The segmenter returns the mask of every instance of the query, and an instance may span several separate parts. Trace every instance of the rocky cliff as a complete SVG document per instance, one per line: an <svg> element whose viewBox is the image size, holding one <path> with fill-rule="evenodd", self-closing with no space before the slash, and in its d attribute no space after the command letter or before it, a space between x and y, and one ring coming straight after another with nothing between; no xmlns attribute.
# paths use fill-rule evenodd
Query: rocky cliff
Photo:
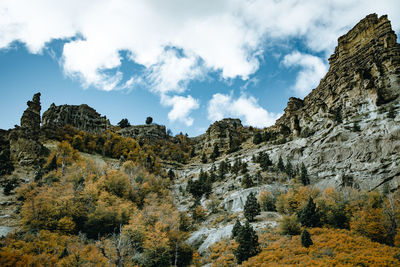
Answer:
<svg viewBox="0 0 400 267"><path fill-rule="evenodd" d="M393 188L398 186L397 178L400 173L400 159L397 155L400 151L400 130L399 123L400 119L396 114L399 107L400 79L400 45L395 42L397 38L386 15L378 18L377 14L372 14L363 19L345 35L338 39L338 44L333 55L329 59L330 67L328 72L317 87L303 100L291 97L283 116L277 120L275 127L289 127L293 141L279 146L265 147L276 161L280 155L297 163L303 162L311 171L314 178L313 182L323 185L338 185L343 184L345 180L350 179L358 186L370 189L375 187L386 181L396 178L392 182Z"/></svg>
<svg viewBox="0 0 400 267"><path fill-rule="evenodd" d="M149 125L140 125L130 126L122 129L117 132L120 135L125 137L129 137L137 139L146 139L150 141L154 141L163 140L167 138L166 127L162 125L155 124L151 124Z"/></svg>
<svg viewBox="0 0 400 267"><path fill-rule="evenodd" d="M41 109L40 98L40 93L36 93L33 97L32 101L27 101L28 108L24 112L21 118L21 126L14 129L12 129L9 135L10 151L10 157L11 161L20 165L32 165L38 163L40 157L43 153L44 149L39 141L40 127L40 120L41 122L40 113Z"/></svg>
<svg viewBox="0 0 400 267"><path fill-rule="evenodd" d="M199 136L192 139L195 146L197 152L204 153L208 156L212 153L215 145L217 145L221 153L231 153L236 151L240 149L241 143L249 137L252 136L252 132L247 128L243 126L240 119L225 118L219 121L214 122L207 130L205 134Z"/></svg>
<svg viewBox="0 0 400 267"><path fill-rule="evenodd" d="M11 173L13 169L13 166L10 157L10 142L8 138L9 134L9 132L4 130L0 130L0 176L3 175Z"/></svg>
<svg viewBox="0 0 400 267"><path fill-rule="evenodd" d="M57 106L53 103L49 108L49 109L44 112L42 120L42 131L48 132L54 129L67 125L71 125L77 129L93 133L100 133L106 130L111 126L109 120L104 116L102 116L94 109L85 104L79 105L63 105Z"/></svg>

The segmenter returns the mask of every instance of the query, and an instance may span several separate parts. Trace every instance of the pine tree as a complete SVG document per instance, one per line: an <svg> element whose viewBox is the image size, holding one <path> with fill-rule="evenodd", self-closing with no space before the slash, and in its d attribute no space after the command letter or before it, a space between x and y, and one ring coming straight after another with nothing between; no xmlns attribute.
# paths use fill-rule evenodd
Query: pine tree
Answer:
<svg viewBox="0 0 400 267"><path fill-rule="evenodd" d="M395 106L391 106L388 112L387 117L391 119L394 119L396 117L397 113L394 107Z"/></svg>
<svg viewBox="0 0 400 267"><path fill-rule="evenodd" d="M125 128L131 126L128 120L128 119L125 118L123 119L119 122L118 121L118 126L121 128Z"/></svg>
<svg viewBox="0 0 400 267"><path fill-rule="evenodd" d="M277 167L281 172L285 171L285 166L282 158L280 155L278 162Z"/></svg>
<svg viewBox="0 0 400 267"><path fill-rule="evenodd" d="M236 240L239 244L237 249L234 253L238 263L240 264L244 261L245 261L251 257L257 255L260 251L258 240L258 237L254 229L250 225L248 221L247 220L244 226L243 226L236 237Z"/></svg>
<svg viewBox="0 0 400 267"><path fill-rule="evenodd" d="M260 166L263 171L267 171L269 167L270 165L271 167L272 163L270 159L268 154L263 152L260 152L258 159L258 161L260 164Z"/></svg>
<svg viewBox="0 0 400 267"><path fill-rule="evenodd" d="M145 122L148 126L149 125L153 122L153 118L151 117L147 117Z"/></svg>
<svg viewBox="0 0 400 267"><path fill-rule="evenodd" d="M211 154L210 159L213 161L215 161L220 155L218 144L215 144L213 149L213 153Z"/></svg>
<svg viewBox="0 0 400 267"><path fill-rule="evenodd" d="M238 219L237 219L232 229L232 238L233 238L237 237L239 233L242 229L243 226L242 225Z"/></svg>
<svg viewBox="0 0 400 267"><path fill-rule="evenodd" d="M256 145L260 144L262 141L262 136L260 132L256 132L253 137L253 143Z"/></svg>
<svg viewBox="0 0 400 267"><path fill-rule="evenodd" d="M175 174L172 169L169 169L168 174L167 174L170 180L174 180L175 178Z"/></svg>
<svg viewBox="0 0 400 267"><path fill-rule="evenodd" d="M255 185L254 184L252 177L247 173L246 173L242 179L242 182L241 183L243 188L249 188Z"/></svg>
<svg viewBox="0 0 400 267"><path fill-rule="evenodd" d="M258 203L256 198L252 192L251 192L247 198L244 208L244 215L247 220L251 222L255 220L253 219L258 215L259 215L261 211L259 203Z"/></svg>
<svg viewBox="0 0 400 267"><path fill-rule="evenodd" d="M301 172L300 177L301 181L305 186L310 184L310 180L308 176L307 170L304 164L305 163L302 163L301 170Z"/></svg>
<svg viewBox="0 0 400 267"><path fill-rule="evenodd" d="M286 173L289 177L289 178L293 178L294 177L294 173L295 173L292 165L290 161L288 161L286 165L285 171Z"/></svg>
<svg viewBox="0 0 400 267"><path fill-rule="evenodd" d="M207 163L207 158L204 152L202 155L202 160L201 158L202 163Z"/></svg>
<svg viewBox="0 0 400 267"><path fill-rule="evenodd" d="M236 158L234 163L231 169L232 172L237 175L239 172L241 168L241 166L242 164L240 159L238 158Z"/></svg>
<svg viewBox="0 0 400 267"><path fill-rule="evenodd" d="M301 241L303 246L307 248L312 245L313 245L313 241L312 241L310 233L305 229L306 230L303 230L301 237Z"/></svg>
<svg viewBox="0 0 400 267"><path fill-rule="evenodd" d="M300 212L299 216L299 219L302 225L308 227L316 227L320 225L320 216L318 211L317 210L316 205L313 200L312 197L310 197L307 206Z"/></svg>
<svg viewBox="0 0 400 267"><path fill-rule="evenodd" d="M241 165L241 172L242 174L246 174L248 171L247 166L248 168L248 166L247 162L243 162Z"/></svg>

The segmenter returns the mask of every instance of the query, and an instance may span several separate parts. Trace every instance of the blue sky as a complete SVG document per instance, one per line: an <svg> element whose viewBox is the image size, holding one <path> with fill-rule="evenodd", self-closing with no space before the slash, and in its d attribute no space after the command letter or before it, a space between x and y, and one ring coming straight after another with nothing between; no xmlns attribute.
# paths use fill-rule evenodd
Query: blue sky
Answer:
<svg viewBox="0 0 400 267"><path fill-rule="evenodd" d="M123 118L128 118L131 124L143 124L147 116L152 116L155 123L164 124L175 134L181 132L194 136L203 133L211 123L224 117L239 117L244 124L262 128L273 124L283 111L290 96L303 97L315 87L328 69L327 58L332 54L338 38L368 14L388 15L397 34L400 28L400 4L396 1L345 1L283 1L194 1L172 0L125 1L121 0L103 1L44 1L2 0L0 4L0 113L5 114L0 121L0 128L6 129L18 124L27 101L38 91L42 93L42 111L46 110L53 101L56 105L86 103L108 117L113 125Z"/></svg>

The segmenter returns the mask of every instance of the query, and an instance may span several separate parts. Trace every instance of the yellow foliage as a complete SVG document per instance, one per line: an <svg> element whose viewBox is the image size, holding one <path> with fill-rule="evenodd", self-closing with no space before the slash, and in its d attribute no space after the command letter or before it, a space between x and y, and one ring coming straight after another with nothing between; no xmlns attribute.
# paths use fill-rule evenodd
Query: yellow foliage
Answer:
<svg viewBox="0 0 400 267"><path fill-rule="evenodd" d="M323 228L314 228L309 230L314 244L308 248L304 248L301 244L300 236L288 237L276 235L266 234L260 236L261 243L266 245L260 254L243 263L242 266L275 266L282 265L305 266L400 266L400 262L398 258L400 249L391 247L374 242L364 237L351 234L348 230L343 230Z"/></svg>
<svg viewBox="0 0 400 267"><path fill-rule="evenodd" d="M235 259L234 252L238 246L237 242L233 240L229 240L231 241L222 241L218 242L210 247L211 252L209 257L209 261L211 261L213 267L230 267L237 266L236 257Z"/></svg>

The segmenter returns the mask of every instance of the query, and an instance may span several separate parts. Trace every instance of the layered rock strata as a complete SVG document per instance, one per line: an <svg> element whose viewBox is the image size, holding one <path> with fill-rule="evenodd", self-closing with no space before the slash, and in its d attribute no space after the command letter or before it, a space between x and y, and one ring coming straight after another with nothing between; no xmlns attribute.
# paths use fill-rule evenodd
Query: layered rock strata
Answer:
<svg viewBox="0 0 400 267"><path fill-rule="evenodd" d="M167 138L166 127L162 125L154 124L150 124L148 125L140 125L130 126L122 129L117 132L121 136L134 138L139 140L142 139L146 139L153 142L153 141L164 140Z"/></svg>
<svg viewBox="0 0 400 267"><path fill-rule="evenodd" d="M49 109L44 112L42 120L42 130L46 132L51 132L51 130L70 125L77 129L88 132L95 133L101 133L111 127L109 120L105 116L101 116L96 110L85 104L79 105L63 105L57 106L53 103L49 108Z"/></svg>
<svg viewBox="0 0 400 267"><path fill-rule="evenodd" d="M21 118L21 126L11 130L9 137L10 147L10 160L21 165L30 165L38 163L39 159L43 152L43 145L39 142L40 128L40 120L41 122L40 113L41 109L40 98L40 93L36 93L33 97L32 101L27 101L28 108L24 112Z"/></svg>

